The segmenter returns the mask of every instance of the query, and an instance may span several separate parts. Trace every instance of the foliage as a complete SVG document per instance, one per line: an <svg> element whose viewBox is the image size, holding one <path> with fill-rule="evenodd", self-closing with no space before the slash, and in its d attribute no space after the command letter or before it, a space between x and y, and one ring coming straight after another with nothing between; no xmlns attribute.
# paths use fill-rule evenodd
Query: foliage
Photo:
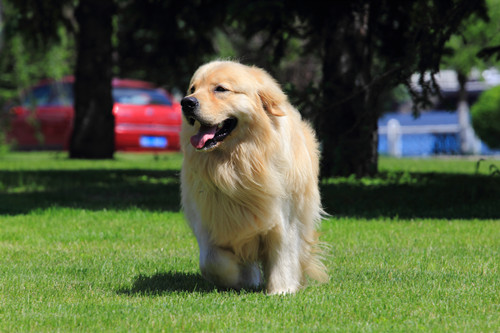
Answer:
<svg viewBox="0 0 500 333"><path fill-rule="evenodd" d="M5 133L9 125L7 114L9 108L23 99L25 90L41 79L48 78L58 78L72 74L75 55L73 36L67 29L55 21L46 19L52 15L45 16L40 23L45 27L39 28L45 31L53 31L49 36L32 29L34 22L26 22L27 17L35 21L40 17L34 14L33 7L29 6L27 1L19 1L15 2L8 0L2 2L2 8L5 19L0 30L3 34L3 42L0 59L0 118L0 155L8 151L12 147L6 142ZM35 6L45 14L48 6L37 2ZM19 14L19 10L25 10L24 16Z"/></svg>
<svg viewBox="0 0 500 333"><path fill-rule="evenodd" d="M213 44L216 35L215 29L223 24L226 13L227 1L203 1L197 0L181 1L165 1L142 0L138 1L118 1L119 8L117 18L117 48L118 60L115 74L125 77L131 77L145 79L170 88L180 88L184 91L194 70L204 62L215 55Z"/></svg>
<svg viewBox="0 0 500 333"><path fill-rule="evenodd" d="M314 284L293 296L266 296L260 291L242 291L218 290L199 275L196 241L179 210L178 174L182 155L117 154L114 161L69 160L64 153L13 153L0 160L0 256L2 260L0 279L0 331L284 331L480 331L494 331L500 324L498 285L499 193L497 182L481 169L475 176L475 161L381 159L381 169L387 177L332 179L322 185L326 206L340 211L323 223L321 239L327 243L327 263L331 281L323 285ZM460 186L466 194L462 179L487 192L466 204L454 193ZM452 211L454 218L444 216Z"/></svg>
<svg viewBox="0 0 500 333"><path fill-rule="evenodd" d="M446 44L447 54L443 57L442 66L448 68L455 70L459 84L458 95L458 105L451 106L461 112L468 110L464 106L468 99L467 94L466 83L471 73L472 69L482 69L495 65L498 61L492 53L481 55L484 51L500 44L500 38L498 32L500 28L500 1L496 0L487 0L487 16L483 13L476 13L462 22L458 30L450 39ZM463 149L470 150L464 146Z"/></svg>
<svg viewBox="0 0 500 333"><path fill-rule="evenodd" d="M495 64L494 59L485 59L477 56L482 50L500 44L500 36L498 33L500 29L500 1L496 0L487 0L488 11L487 12L487 19L477 14L471 16L462 23L460 28L450 39L446 44L448 54L443 59L442 65L446 68L452 68L463 75L467 76L473 67L482 68Z"/></svg>
<svg viewBox="0 0 500 333"><path fill-rule="evenodd" d="M25 22L18 13L19 9L13 6L11 0L3 1L5 21L3 29L4 35L4 42L0 59L0 108L4 107L15 98L21 98L24 90L43 78L59 78L73 73L75 56L73 35L61 25L54 27L53 39L35 42L37 39L33 40L33 36L39 36L39 34L29 30L29 25L24 26ZM16 2L17 6L25 2ZM32 8L26 14L32 13Z"/></svg>
<svg viewBox="0 0 500 333"><path fill-rule="evenodd" d="M472 106L471 111L472 124L477 136L492 148L500 148L500 86L496 86L482 93L474 105Z"/></svg>
<svg viewBox="0 0 500 333"><path fill-rule="evenodd" d="M75 56L73 35L64 26L60 25L50 28L54 30L50 38L46 36L47 40L33 37L43 37L40 33L30 30L31 25L25 22L22 15L18 14L19 8L14 7L12 1L3 1L5 21L3 29L4 35L4 43L0 60L0 104L11 98L19 96L22 91L42 78L59 78L73 73L73 68ZM34 18L32 7L24 14ZM17 7L26 2L16 2ZM42 22L48 23L46 17Z"/></svg>

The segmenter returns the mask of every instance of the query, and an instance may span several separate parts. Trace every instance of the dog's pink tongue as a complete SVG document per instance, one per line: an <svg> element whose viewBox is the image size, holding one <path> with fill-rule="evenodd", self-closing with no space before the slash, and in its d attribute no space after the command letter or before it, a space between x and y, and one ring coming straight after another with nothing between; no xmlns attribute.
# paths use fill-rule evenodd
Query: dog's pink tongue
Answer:
<svg viewBox="0 0 500 333"><path fill-rule="evenodd" d="M199 149L203 148L203 147L208 140L213 139L217 130L217 126L213 126L211 127L203 125L202 125L198 133L190 138L191 143L195 148Z"/></svg>

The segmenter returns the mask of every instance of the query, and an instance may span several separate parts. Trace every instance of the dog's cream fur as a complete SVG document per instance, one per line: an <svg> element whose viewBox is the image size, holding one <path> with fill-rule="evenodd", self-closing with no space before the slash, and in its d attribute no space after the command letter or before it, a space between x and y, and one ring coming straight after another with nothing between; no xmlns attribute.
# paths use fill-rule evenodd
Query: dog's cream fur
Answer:
<svg viewBox="0 0 500 333"><path fill-rule="evenodd" d="M327 280L325 268L319 258L318 243L316 230L322 217L322 211L318 186L318 146L312 128L301 119L299 112L292 106L274 79L263 70L228 61L214 61L200 67L193 76L188 93L199 101L199 115L205 124L218 124L230 117L235 117L238 122L232 133L216 146L200 152L190 142L190 137L196 135L200 127L200 123L189 124L184 118L181 133L181 142L184 158L181 175L182 203L188 221L197 239L200 252L200 268L205 277L220 286L234 288L257 287L265 282L268 294L293 293L305 284L305 275L320 281ZM218 86L224 87L227 91L216 91Z"/></svg>

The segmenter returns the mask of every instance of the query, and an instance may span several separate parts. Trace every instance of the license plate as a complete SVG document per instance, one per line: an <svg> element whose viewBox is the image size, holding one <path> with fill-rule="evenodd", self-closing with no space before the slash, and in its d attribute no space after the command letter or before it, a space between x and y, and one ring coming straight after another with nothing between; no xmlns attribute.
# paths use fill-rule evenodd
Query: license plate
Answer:
<svg viewBox="0 0 500 333"><path fill-rule="evenodd" d="M148 148L163 148L167 147L168 142L166 138L165 137L151 136L142 136L140 137L140 141L139 143L141 147Z"/></svg>

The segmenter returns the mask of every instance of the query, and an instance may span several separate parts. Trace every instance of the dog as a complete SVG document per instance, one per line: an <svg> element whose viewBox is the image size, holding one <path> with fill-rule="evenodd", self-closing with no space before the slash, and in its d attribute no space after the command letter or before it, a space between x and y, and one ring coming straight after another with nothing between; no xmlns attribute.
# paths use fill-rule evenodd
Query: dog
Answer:
<svg viewBox="0 0 500 333"><path fill-rule="evenodd" d="M265 285L268 294L294 293L306 284L306 276L324 283L328 279L321 254L317 231L323 216L318 183L319 161L319 148L312 127L302 120L298 111L292 106L276 81L265 70L231 61L213 61L201 66L192 77L187 95L181 100L183 119L180 137L184 157L181 173L181 186L182 206L187 220L197 240L199 251L200 268L203 276L220 287L239 289L258 289Z"/></svg>

